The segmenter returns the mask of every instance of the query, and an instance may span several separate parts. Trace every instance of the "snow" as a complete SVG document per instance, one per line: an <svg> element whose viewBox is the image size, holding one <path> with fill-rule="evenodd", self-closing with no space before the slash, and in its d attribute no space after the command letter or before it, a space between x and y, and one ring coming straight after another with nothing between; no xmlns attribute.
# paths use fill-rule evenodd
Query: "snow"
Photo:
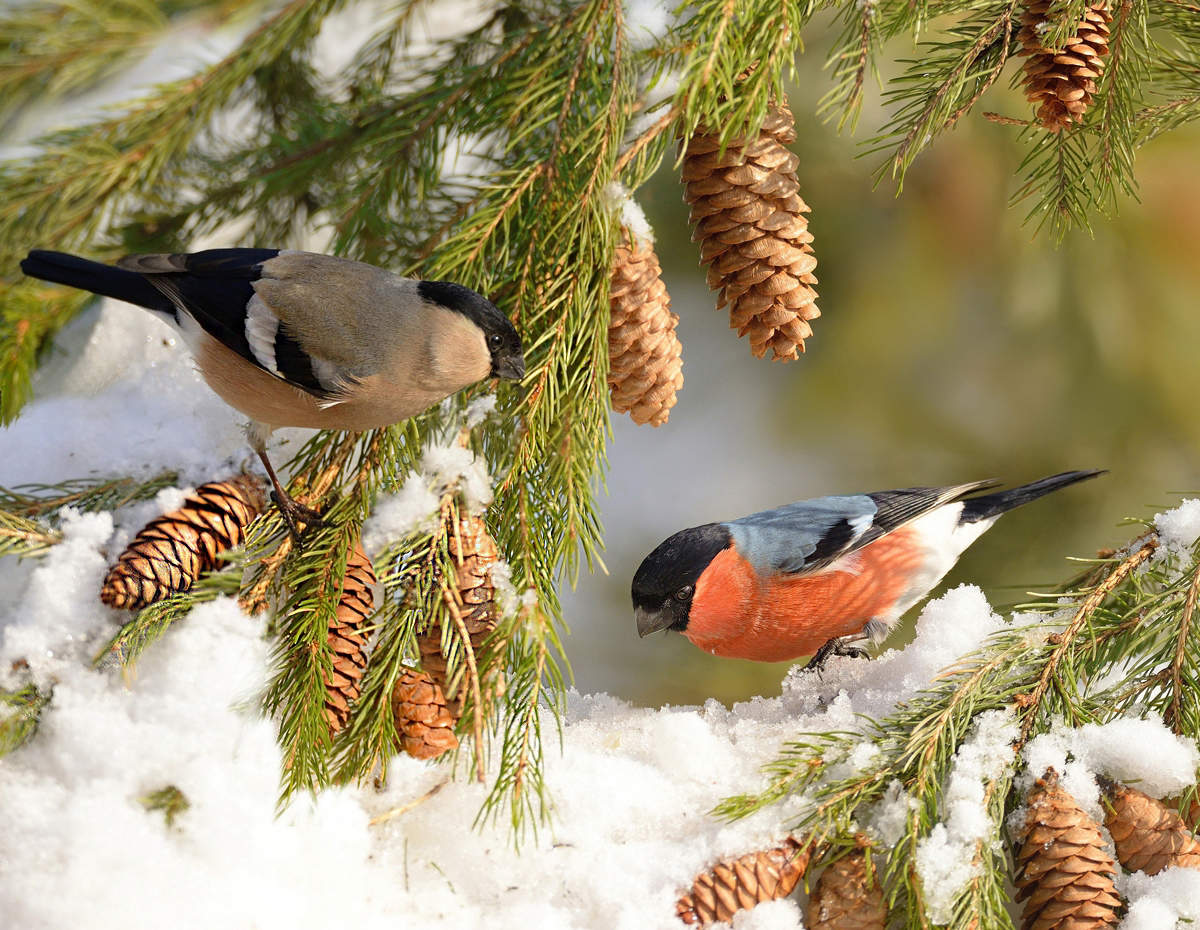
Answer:
<svg viewBox="0 0 1200 930"><path fill-rule="evenodd" d="M1095 778L1099 775L1131 785L1156 798L1177 794L1194 782L1200 756L1193 741L1175 734L1158 719L1120 718L1105 724L1087 724L1078 728L1068 728L1060 724L1030 740L1022 755L1028 771L1018 781L1018 788L1024 792L1051 766L1059 773L1060 783L1093 818L1103 820L1099 790Z"/></svg>
<svg viewBox="0 0 1200 930"><path fill-rule="evenodd" d="M627 188L619 182L613 181L605 189L605 195L620 224L630 235L634 244L652 245L654 241L653 231L642 209L633 198Z"/></svg>
<svg viewBox="0 0 1200 930"><path fill-rule="evenodd" d="M1172 867L1152 876L1137 872L1118 880L1118 887L1129 905L1128 913L1119 925L1117 930L1171 930L1189 928L1200 922L1200 870Z"/></svg>
<svg viewBox="0 0 1200 930"><path fill-rule="evenodd" d="M1156 562L1172 558L1180 562L1186 562L1188 554L1200 536L1200 499L1185 499L1181 505L1169 511L1157 514L1153 520L1158 533L1160 545L1154 556Z"/></svg>
<svg viewBox="0 0 1200 930"><path fill-rule="evenodd" d="M982 713L975 719L973 732L958 748L943 796L942 808L947 813L944 821L936 824L930 834L919 842L916 853L916 867L922 881L927 915L934 924L946 924L953 918L955 899L982 868L976 858L977 848L992 830L985 800L985 791L988 784L1000 778L1014 761L1012 743L1019 735L1019 725L1011 712L998 710Z"/></svg>
<svg viewBox="0 0 1200 930"><path fill-rule="evenodd" d="M453 441L432 441L423 452L419 470L408 475L399 492L381 497L375 511L364 524L362 534L363 546L368 555L374 556L390 542L420 531L429 531L436 526L440 510L440 498L446 489L457 486L469 513L482 513L492 501L492 486L486 463L470 450ZM487 416L489 411L484 403L467 411L467 423L474 417Z"/></svg>

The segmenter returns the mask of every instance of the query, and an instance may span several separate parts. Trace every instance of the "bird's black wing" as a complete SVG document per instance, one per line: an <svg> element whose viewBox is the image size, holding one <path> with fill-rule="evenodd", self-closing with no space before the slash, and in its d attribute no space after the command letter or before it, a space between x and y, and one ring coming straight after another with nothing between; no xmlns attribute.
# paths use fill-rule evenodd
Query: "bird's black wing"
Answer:
<svg viewBox="0 0 1200 930"><path fill-rule="evenodd" d="M170 299L176 307L194 319L204 331L257 367L321 399L331 398L331 392L317 379L310 357L290 335L285 324L278 322L273 335L273 353L266 356L249 341L247 329L249 307L256 294L253 283L262 277L264 265L280 253L277 249L234 248L210 250L187 254L157 254L128 256L117 263L119 268L138 273Z"/></svg>

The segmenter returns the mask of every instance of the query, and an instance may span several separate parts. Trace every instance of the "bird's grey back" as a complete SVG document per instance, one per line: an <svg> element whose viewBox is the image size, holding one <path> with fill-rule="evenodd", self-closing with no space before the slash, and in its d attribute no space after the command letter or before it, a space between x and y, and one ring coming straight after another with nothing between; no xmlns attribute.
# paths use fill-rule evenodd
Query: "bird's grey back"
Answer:
<svg viewBox="0 0 1200 930"><path fill-rule="evenodd" d="M367 264L343 258L299 251L283 251L262 265L262 277L254 283L255 291L306 350L361 378L382 368L384 347L395 346L397 330L403 328L407 317L423 308L424 302L417 293L418 282Z"/></svg>

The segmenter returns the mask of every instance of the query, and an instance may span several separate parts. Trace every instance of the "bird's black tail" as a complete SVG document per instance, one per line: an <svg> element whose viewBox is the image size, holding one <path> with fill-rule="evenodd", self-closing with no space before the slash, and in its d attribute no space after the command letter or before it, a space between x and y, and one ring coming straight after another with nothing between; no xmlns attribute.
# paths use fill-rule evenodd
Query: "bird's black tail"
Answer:
<svg viewBox="0 0 1200 930"><path fill-rule="evenodd" d="M174 315L174 307L166 296L137 273L99 263L65 253L45 250L32 250L20 264L21 270L28 276L58 284L62 284L132 303L147 309Z"/></svg>
<svg viewBox="0 0 1200 930"><path fill-rule="evenodd" d="M1106 473L1106 470L1083 470L1062 473L1014 488L974 497L963 501L964 509L959 519L959 523L970 523L994 517L1058 489Z"/></svg>

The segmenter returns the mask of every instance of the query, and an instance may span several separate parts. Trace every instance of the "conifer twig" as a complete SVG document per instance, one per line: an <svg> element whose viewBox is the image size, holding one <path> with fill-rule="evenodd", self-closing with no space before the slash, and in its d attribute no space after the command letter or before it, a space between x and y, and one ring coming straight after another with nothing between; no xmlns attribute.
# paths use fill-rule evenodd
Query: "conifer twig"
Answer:
<svg viewBox="0 0 1200 930"><path fill-rule="evenodd" d="M1139 547L1114 567L1102 583L1087 595L1063 631L1049 636L1049 641L1054 647L1022 712L1024 717L1017 746L1018 751L1027 742L1035 725L1042 702L1055 677L1055 673L1067 650L1096 609L1121 583L1132 571L1152 556L1158 545L1158 538L1152 535L1145 538Z"/></svg>

